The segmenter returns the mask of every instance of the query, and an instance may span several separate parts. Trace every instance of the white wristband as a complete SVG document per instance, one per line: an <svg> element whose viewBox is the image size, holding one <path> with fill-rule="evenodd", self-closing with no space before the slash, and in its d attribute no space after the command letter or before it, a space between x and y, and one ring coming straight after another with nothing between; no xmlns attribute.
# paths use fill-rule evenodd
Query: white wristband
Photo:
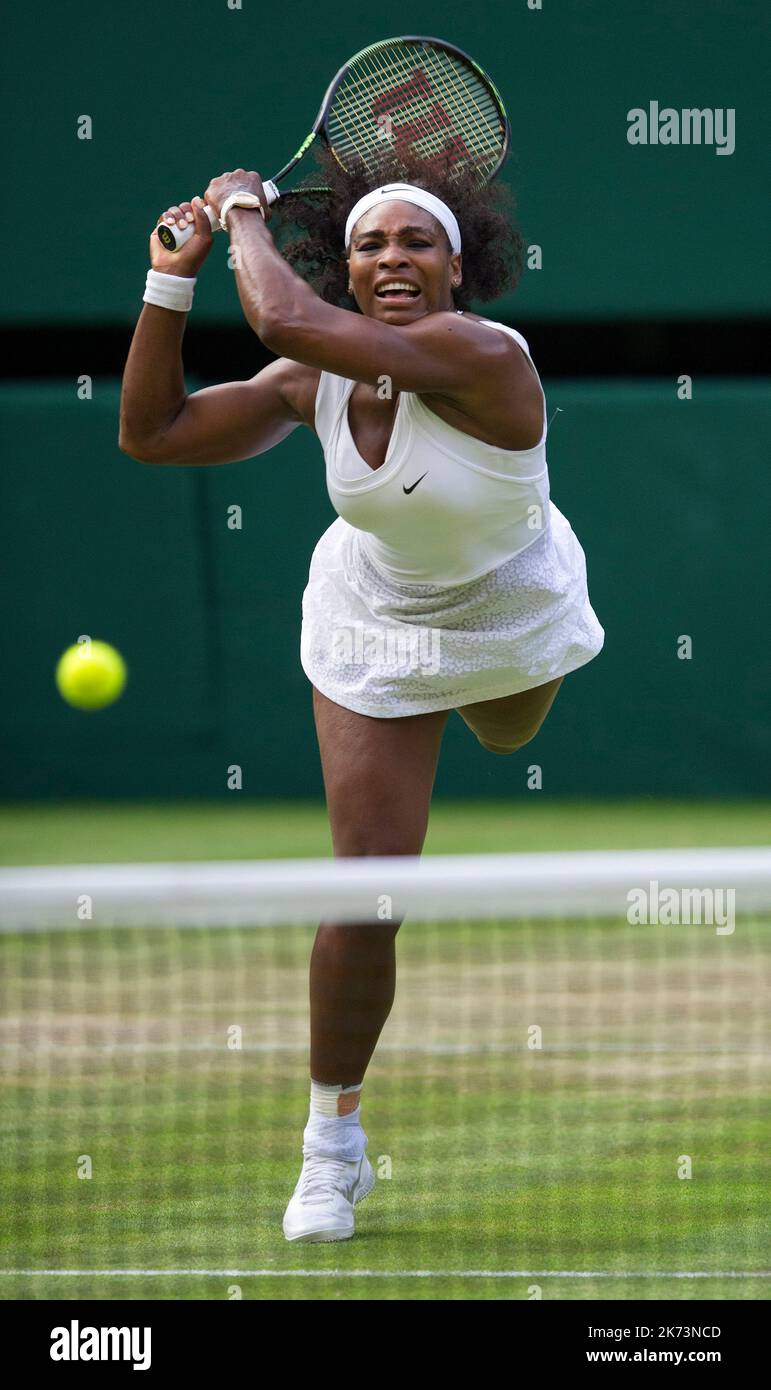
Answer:
<svg viewBox="0 0 771 1390"><path fill-rule="evenodd" d="M192 306L196 277L188 278L176 276L150 269L147 274L146 288L143 297L144 302L180 312L188 312Z"/></svg>

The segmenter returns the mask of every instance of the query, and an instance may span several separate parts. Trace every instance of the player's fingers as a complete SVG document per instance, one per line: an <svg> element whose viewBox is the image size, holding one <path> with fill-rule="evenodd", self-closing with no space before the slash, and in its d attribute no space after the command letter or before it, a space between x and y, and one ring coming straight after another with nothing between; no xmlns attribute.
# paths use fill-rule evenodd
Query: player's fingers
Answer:
<svg viewBox="0 0 771 1390"><path fill-rule="evenodd" d="M160 220L172 226L176 222L179 227L185 227L193 220L192 215L189 219L185 209L191 209L190 203L181 205L174 205L168 208L163 214Z"/></svg>
<svg viewBox="0 0 771 1390"><path fill-rule="evenodd" d="M204 211L204 203L202 198L196 196L192 201L191 207L194 220L195 232L206 239L210 239L212 235L212 230L211 223L208 216Z"/></svg>

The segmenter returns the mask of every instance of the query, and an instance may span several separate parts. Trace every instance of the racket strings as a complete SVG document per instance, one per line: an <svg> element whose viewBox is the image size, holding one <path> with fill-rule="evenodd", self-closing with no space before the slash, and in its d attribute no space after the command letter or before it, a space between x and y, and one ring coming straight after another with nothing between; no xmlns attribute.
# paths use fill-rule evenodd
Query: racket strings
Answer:
<svg viewBox="0 0 771 1390"><path fill-rule="evenodd" d="M412 135L418 141L425 140L439 146L440 153L448 146L448 130L456 134L458 125L457 98L463 89L456 83L451 87L445 65L428 62L431 56L428 51L418 57L408 52L404 56L405 80L385 87L384 95L401 87L410 108L407 118L406 127L401 127L402 143L413 143ZM433 83L429 80L428 91L421 92L418 74L423 75L426 68L432 69ZM387 67L378 74L382 84L387 84L389 75ZM446 119L442 121L437 119L437 95L441 98L440 109ZM420 110L421 105L428 106L428 110ZM415 68L416 60L423 66Z"/></svg>
<svg viewBox="0 0 771 1390"><path fill-rule="evenodd" d="M472 74L465 65L447 55L442 55L427 49L425 53L425 63L443 99L445 107L451 112L454 124L463 124L465 137L476 139L479 150L486 146L492 133L493 148L497 155L502 143L502 130L500 116L495 102L485 84Z"/></svg>
<svg viewBox="0 0 771 1390"><path fill-rule="evenodd" d="M377 123L378 97L373 98L373 91L386 96L401 91L407 97L410 107L406 134L414 141L427 140L439 154L448 149L448 132L460 137L470 157L492 153L498 159L502 145L501 121L496 105L484 85L445 55L444 61L427 49L418 55L413 51L403 52L398 61L392 49L386 61L376 62L377 55L371 55L369 65L362 63L363 77L347 85L339 115L347 115L353 130L349 137L352 144L365 142L383 150L383 129ZM428 91L420 93L418 73L429 78ZM446 119L437 120L437 104ZM420 104L428 104L428 110L420 111ZM416 69L416 61L423 65Z"/></svg>
<svg viewBox="0 0 771 1390"><path fill-rule="evenodd" d="M342 166L361 161L373 173L386 144L393 146L393 134L377 118L404 109L406 122L396 131L396 145L420 145L427 158L454 155L461 166L475 165L483 179L491 176L499 162L505 143L505 129L499 105L484 81L460 61L446 52L423 45L385 45L362 53L352 65L333 101L327 124L329 143Z"/></svg>

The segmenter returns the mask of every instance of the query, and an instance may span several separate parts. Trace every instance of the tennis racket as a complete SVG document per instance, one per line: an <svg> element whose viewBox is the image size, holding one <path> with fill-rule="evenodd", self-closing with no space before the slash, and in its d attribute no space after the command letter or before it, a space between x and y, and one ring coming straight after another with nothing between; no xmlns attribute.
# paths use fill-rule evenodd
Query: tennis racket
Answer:
<svg viewBox="0 0 771 1390"><path fill-rule="evenodd" d="M324 140L343 169L353 172L363 167L374 174L385 149L418 154L429 164L433 161L449 162L451 169L476 168L481 183L490 181L501 167L509 148L510 126L501 97L489 77L464 51L445 41L421 36L403 36L378 42L362 50L341 67L328 88L311 131L291 160L263 186L270 205L281 197L278 186L296 166L317 138ZM156 233L166 249L173 252L185 244L195 229L160 224ZM205 208L213 229L219 229L219 220L211 208ZM301 188L297 193L322 193L326 190Z"/></svg>

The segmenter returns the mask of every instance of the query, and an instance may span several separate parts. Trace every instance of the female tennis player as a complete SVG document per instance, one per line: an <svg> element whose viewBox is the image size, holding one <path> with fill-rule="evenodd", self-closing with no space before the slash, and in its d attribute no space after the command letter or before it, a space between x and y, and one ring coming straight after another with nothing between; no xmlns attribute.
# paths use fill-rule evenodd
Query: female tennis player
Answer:
<svg viewBox="0 0 771 1390"><path fill-rule="evenodd" d="M335 857L421 854L441 740L450 711L456 710L485 750L504 755L523 747L540 729L564 678L599 653L604 635L588 600L584 554L569 524L549 499L544 392L524 339L516 330L469 312L468 303L493 299L517 283L522 248L495 187L478 188L473 178L402 160L376 182L343 173L329 155L323 174L331 190L328 200L293 200L292 219L304 232L281 253L273 239L261 178L241 168L213 179L204 198L227 225L244 318L277 359L253 378L185 394L181 344L196 277L211 248L211 229L200 198L170 207L164 218L196 229L179 253L168 253L153 235L145 302L125 368L120 446L139 461L204 466L248 459L272 449L300 425L315 432L324 452L328 492L338 516L314 549L303 604L301 662L309 678ZM375 1185L359 1111L363 1078L394 999L396 922L367 925L321 924L311 958L311 1093L301 1175L283 1219L289 1241L332 1241L354 1235L354 1207Z"/></svg>

